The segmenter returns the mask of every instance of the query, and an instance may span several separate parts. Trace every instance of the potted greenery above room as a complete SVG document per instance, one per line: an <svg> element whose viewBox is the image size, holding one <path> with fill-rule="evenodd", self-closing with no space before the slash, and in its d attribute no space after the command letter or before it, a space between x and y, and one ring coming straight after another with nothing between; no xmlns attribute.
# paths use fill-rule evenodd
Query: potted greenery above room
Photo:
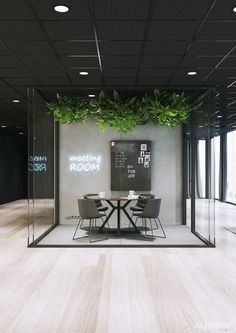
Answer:
<svg viewBox="0 0 236 333"><path fill-rule="evenodd" d="M54 115L55 120L63 124L81 124L91 119L95 119L97 124L102 132L109 128L111 128L119 132L127 133L133 130L136 126L145 124L149 122L157 125L157 124L173 128L181 124L186 123L189 115L194 107L188 100L184 93L179 93L156 90L149 94L147 93L142 96L129 97L120 95L115 89L112 94L108 94L103 91L95 98L87 98L79 96L75 97L70 97L57 95L57 100L47 103L50 113Z"/></svg>

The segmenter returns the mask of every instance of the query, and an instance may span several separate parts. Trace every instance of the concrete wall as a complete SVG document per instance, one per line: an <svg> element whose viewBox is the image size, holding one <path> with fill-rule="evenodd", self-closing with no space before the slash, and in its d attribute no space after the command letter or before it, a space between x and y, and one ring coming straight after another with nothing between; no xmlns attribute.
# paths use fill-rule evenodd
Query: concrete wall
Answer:
<svg viewBox="0 0 236 333"><path fill-rule="evenodd" d="M93 121L80 126L72 125L60 125L60 161L59 165L60 171L60 223L68 223L71 221L65 220L65 216L78 215L77 204L76 198L82 198L83 194L88 193L110 192L110 141L122 139L125 140L152 140L152 191L156 193L156 197L162 198L161 214L160 215L163 223L170 224L177 224L181 223L182 173L182 151L181 128L174 129L170 129L159 126L148 125L140 126L130 133L126 135L117 133L109 129L104 133L100 133L97 126ZM70 172L69 156L88 155L88 154L99 155L101 159L100 171L88 172Z"/></svg>

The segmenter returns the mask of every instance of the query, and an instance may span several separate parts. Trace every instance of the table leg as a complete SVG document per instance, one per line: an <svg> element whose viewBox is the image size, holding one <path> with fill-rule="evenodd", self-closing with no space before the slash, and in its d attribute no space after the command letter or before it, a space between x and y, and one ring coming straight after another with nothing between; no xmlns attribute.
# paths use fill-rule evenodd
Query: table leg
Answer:
<svg viewBox="0 0 236 333"><path fill-rule="evenodd" d="M118 199L117 204L117 226L118 230L117 231L118 235L120 235L120 213L121 205L120 207L120 202Z"/></svg>
<svg viewBox="0 0 236 333"><path fill-rule="evenodd" d="M110 212L101 226L98 231L99 232L101 232L102 231L104 227L107 223L114 212L116 208L114 206Z"/></svg>

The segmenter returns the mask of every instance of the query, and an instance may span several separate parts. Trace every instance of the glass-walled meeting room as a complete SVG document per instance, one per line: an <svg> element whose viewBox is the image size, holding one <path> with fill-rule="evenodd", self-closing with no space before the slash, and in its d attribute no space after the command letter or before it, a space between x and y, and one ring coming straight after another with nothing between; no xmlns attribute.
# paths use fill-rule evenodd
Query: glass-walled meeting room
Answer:
<svg viewBox="0 0 236 333"><path fill-rule="evenodd" d="M150 247L167 246L190 246L194 247L215 246L214 215L215 168L212 156L216 150L211 143L214 136L214 91L186 91L193 104L200 105L196 112L192 110L187 124L169 128L144 122L127 133L120 133L109 128L101 132L95 121L91 120L80 125L71 123L59 124L49 112L46 102L56 98L55 90L45 90L29 89L29 166L28 177L29 197L28 242L29 246L66 246L70 247L91 246L146 246ZM57 89L60 95L72 95L76 93Z"/></svg>

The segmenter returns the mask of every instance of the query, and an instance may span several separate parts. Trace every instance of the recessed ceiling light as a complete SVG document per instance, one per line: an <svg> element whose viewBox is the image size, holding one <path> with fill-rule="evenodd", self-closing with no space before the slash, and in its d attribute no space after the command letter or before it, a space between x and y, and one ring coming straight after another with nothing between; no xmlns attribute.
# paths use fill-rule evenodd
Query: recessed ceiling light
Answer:
<svg viewBox="0 0 236 333"><path fill-rule="evenodd" d="M83 76L89 75L88 74L88 72L84 71L79 72L79 74Z"/></svg>
<svg viewBox="0 0 236 333"><path fill-rule="evenodd" d="M187 73L189 76L193 76L197 74L197 72L195 71L190 71Z"/></svg>
<svg viewBox="0 0 236 333"><path fill-rule="evenodd" d="M69 7L68 7L64 5L56 5L55 7L54 5L54 9L56 12L63 13L68 12L69 11Z"/></svg>
<svg viewBox="0 0 236 333"><path fill-rule="evenodd" d="M93 94L90 94L87 96L92 98L96 96Z"/></svg>
<svg viewBox="0 0 236 333"><path fill-rule="evenodd" d="M235 128L236 126L236 125L231 126Z"/></svg>
<svg viewBox="0 0 236 333"><path fill-rule="evenodd" d="M233 9L233 13L234 11L236 14L236 7L234 7Z"/></svg>
<svg viewBox="0 0 236 333"><path fill-rule="evenodd" d="M23 132L19 132L20 135L23 135Z"/></svg>
<svg viewBox="0 0 236 333"><path fill-rule="evenodd" d="M11 102L15 103L19 103L21 101L17 99L13 99L13 101Z"/></svg>
<svg viewBox="0 0 236 333"><path fill-rule="evenodd" d="M220 116L217 116L217 118L222 118L222 115L218 115Z"/></svg>
<svg viewBox="0 0 236 333"><path fill-rule="evenodd" d="M6 125L1 125L2 128L6 128Z"/></svg>

